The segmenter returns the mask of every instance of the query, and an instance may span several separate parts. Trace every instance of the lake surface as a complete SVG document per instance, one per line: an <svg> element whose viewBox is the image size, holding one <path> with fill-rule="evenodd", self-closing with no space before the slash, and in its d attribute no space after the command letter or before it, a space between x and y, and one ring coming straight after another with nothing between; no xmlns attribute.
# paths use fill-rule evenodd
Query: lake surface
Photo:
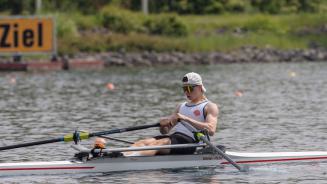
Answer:
<svg viewBox="0 0 327 184"><path fill-rule="evenodd" d="M225 145L229 150L236 151L256 152L263 151L327 151L326 145L327 119L327 63L280 63L258 64L224 64L212 66L169 67L153 68L113 68L95 72L87 71L24 73L0 73L0 146L18 143L59 137L75 130L88 130L92 132L155 123L161 117L169 114L173 111L177 104L185 100L181 87L180 81L184 74L190 71L195 71L202 75L207 91L207 97L212 101L219 104L220 111L219 124L216 134L212 142ZM232 167L209 169L189 169L128 172L104 174L46 176L0 177L0 182L11 183L129 183L265 183L326 183L327 177L327 163L319 163L297 164L269 164L253 166L249 173L239 173ZM0 162L64 160L73 156L74 151L68 143L54 143L45 145L0 152ZM113 135L114 137L131 141L158 134L157 128ZM109 147L126 146L122 143L110 141ZM111 91L106 88L107 83L115 84L115 90ZM92 140L82 141L85 146L91 146ZM236 95L237 90L243 93Z"/></svg>

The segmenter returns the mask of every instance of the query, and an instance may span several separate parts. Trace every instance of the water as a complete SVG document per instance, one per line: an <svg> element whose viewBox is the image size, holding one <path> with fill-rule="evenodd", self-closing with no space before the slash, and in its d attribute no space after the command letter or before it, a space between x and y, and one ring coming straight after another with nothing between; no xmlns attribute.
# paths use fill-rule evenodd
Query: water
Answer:
<svg viewBox="0 0 327 184"><path fill-rule="evenodd" d="M0 145L12 144L58 137L76 130L88 130L92 132L138 125L156 123L160 117L170 114L177 104L185 100L180 85L180 80L184 74L190 71L201 73L208 92L207 95L210 100L219 104L220 112L218 131L213 142L226 145L229 150L254 152L263 151L303 151L326 150L327 114L327 63L270 63L268 64L231 64L211 66L170 67L154 68L113 68L98 72L80 72L76 71L66 72L22 73L0 73ZM109 183L255 183L324 183L327 179L327 163L311 163L307 164L269 164L252 166L249 173L239 173L232 167L209 169L189 169L129 172L102 174L92 174L49 176L30 176L1 178L0 182L7 183ZM7 162L64 160L71 156L74 152L67 143L55 143L49 145L45 145L0 152L0 162ZM157 129L149 129L112 136L132 141L157 134ZM112 82L116 87L115 91L110 91L105 87L108 82ZM110 146L125 146L124 143L110 142ZM243 90L243 97L234 95L237 90ZM90 146L92 141L83 141L84 146Z"/></svg>

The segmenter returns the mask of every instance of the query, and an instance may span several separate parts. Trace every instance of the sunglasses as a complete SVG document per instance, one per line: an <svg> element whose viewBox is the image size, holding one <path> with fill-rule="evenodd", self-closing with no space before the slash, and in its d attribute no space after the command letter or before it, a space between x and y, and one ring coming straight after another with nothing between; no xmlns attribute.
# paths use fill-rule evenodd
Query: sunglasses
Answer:
<svg viewBox="0 0 327 184"><path fill-rule="evenodd" d="M196 85L191 86L193 85L186 85L188 86L184 86L182 87L184 92L188 92L189 93L193 92L193 91L196 86Z"/></svg>

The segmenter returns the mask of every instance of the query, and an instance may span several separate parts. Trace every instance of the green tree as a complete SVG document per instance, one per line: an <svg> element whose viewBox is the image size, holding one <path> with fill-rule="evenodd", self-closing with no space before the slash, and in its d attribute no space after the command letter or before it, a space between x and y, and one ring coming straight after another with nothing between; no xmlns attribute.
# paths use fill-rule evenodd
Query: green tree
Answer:
<svg viewBox="0 0 327 184"><path fill-rule="evenodd" d="M321 4L321 0L298 0L299 2L299 9L298 7L299 12L317 12L319 9L319 4Z"/></svg>
<svg viewBox="0 0 327 184"><path fill-rule="evenodd" d="M111 4L111 0L82 0L78 1L62 0L44 0L42 1L43 5L43 8L47 11L61 11L65 12L78 11L84 14L92 14L96 13L107 4Z"/></svg>
<svg viewBox="0 0 327 184"><path fill-rule="evenodd" d="M267 13L274 14L280 13L282 8L285 4L286 3L285 0L252 0L251 2L253 7L259 8L257 9L261 12Z"/></svg>
<svg viewBox="0 0 327 184"><path fill-rule="evenodd" d="M33 13L34 9L34 0L0 0L0 11L7 11L11 13L9 14L16 15L25 14L29 14Z"/></svg>
<svg viewBox="0 0 327 184"><path fill-rule="evenodd" d="M251 0L251 5L259 10L259 12L263 12L273 14L293 12L315 12L319 11L319 4L323 3L322 2L321 0Z"/></svg>

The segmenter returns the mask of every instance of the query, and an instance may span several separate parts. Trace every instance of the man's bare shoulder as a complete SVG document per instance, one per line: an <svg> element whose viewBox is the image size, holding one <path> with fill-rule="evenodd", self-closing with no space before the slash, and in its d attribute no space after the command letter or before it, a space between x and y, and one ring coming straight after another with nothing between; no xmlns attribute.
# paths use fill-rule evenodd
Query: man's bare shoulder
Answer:
<svg viewBox="0 0 327 184"><path fill-rule="evenodd" d="M218 110L218 105L215 103L211 101L209 101L207 105L209 107L213 108L217 108Z"/></svg>
<svg viewBox="0 0 327 184"><path fill-rule="evenodd" d="M210 101L209 102L206 107L207 107L207 111L211 112L215 112L218 113L219 111L218 105L217 104Z"/></svg>

